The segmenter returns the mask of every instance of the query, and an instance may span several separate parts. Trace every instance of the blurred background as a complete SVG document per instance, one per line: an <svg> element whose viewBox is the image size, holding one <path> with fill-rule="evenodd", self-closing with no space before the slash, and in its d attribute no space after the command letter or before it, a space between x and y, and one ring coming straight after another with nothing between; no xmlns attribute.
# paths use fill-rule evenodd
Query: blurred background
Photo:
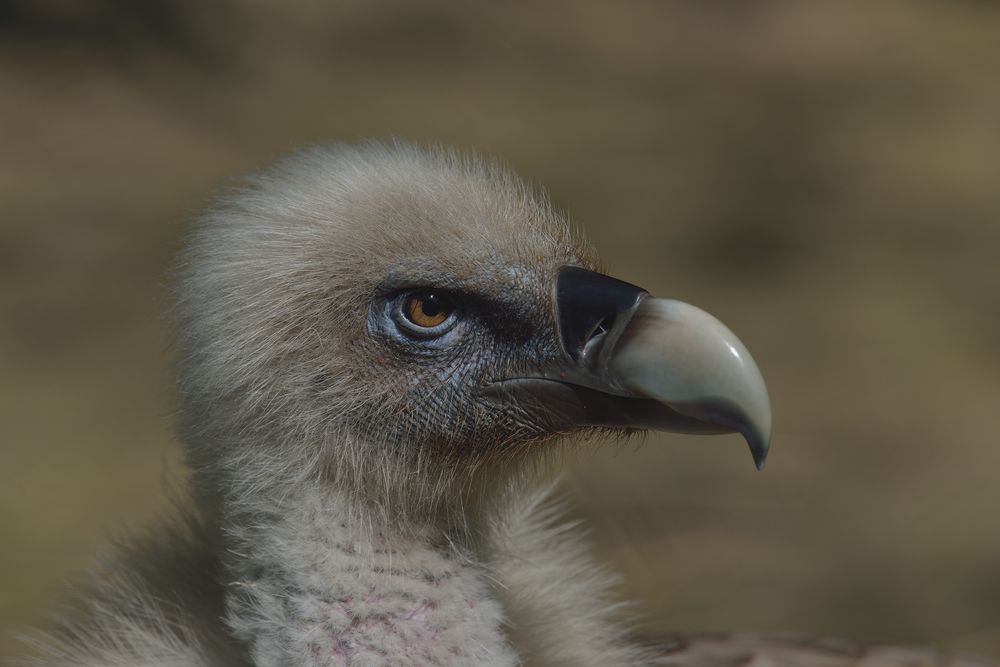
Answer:
<svg viewBox="0 0 1000 667"><path fill-rule="evenodd" d="M167 505L163 481L183 476L174 440L167 306L167 268L189 218L230 179L309 142L395 136L476 149L503 158L519 172L549 188L555 201L588 231L613 274L658 293L698 304L726 321L752 350L770 384L777 428L768 468L757 474L740 439L655 435L642 443L568 459L564 491L591 526L599 555L619 570L648 632L729 630L796 631L925 644L1000 658L1000 42L1000 5L983 1L829 2L817 1L465 3L427 2L197 2L193 0L0 0L0 560L0 654L21 651L6 632L44 621L63 588L113 534L140 528Z"/></svg>

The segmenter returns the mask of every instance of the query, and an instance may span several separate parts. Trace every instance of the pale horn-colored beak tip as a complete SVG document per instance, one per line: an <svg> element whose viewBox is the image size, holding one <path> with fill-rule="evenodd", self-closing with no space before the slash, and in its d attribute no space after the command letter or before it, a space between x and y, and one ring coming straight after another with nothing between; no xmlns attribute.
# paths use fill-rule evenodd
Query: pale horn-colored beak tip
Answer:
<svg viewBox="0 0 1000 667"><path fill-rule="evenodd" d="M644 298L617 344L610 362L610 370L623 387L639 396L655 399L679 413L698 420L705 428L693 428L686 424L676 429L665 423L664 429L694 432L740 432L746 440L758 469L763 469L771 439L771 409L767 389L758 367L742 342L720 321L701 309L676 300Z"/></svg>

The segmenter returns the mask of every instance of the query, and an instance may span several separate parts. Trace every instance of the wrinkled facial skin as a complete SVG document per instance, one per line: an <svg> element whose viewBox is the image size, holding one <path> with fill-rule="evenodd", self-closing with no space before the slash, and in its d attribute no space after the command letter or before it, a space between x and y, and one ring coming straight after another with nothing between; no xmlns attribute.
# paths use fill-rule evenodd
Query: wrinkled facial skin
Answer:
<svg viewBox="0 0 1000 667"><path fill-rule="evenodd" d="M547 411L532 411L529 406L496 401L483 396L483 389L499 379L541 366L561 354L553 317L551 272L532 268L496 265L485 261L475 276L463 281L444 271L414 282L403 267L391 271L370 302L365 343L354 349L373 360L373 369L383 382L396 384L397 411L391 440L401 443L415 440L443 455L486 454L549 434L556 428ZM441 295L454 306L447 329L438 335L415 334L402 320L408 299L427 292Z"/></svg>

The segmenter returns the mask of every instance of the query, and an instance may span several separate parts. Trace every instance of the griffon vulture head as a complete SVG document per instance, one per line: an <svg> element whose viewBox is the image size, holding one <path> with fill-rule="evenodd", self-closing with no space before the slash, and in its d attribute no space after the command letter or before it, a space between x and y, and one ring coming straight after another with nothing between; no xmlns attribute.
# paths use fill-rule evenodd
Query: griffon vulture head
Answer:
<svg viewBox="0 0 1000 667"><path fill-rule="evenodd" d="M427 151L406 145L315 148L283 160L218 206L202 223L181 263L181 380L193 457L207 484L250 491L290 475L331 475L364 495L405 509L453 495L455 482L470 483L476 470L492 478L545 450L554 437L585 428L743 433L758 467L764 463L770 435L769 401L760 373L742 343L715 318L685 303L653 297L643 289L601 273L594 255L543 197L498 164L442 150Z"/></svg>

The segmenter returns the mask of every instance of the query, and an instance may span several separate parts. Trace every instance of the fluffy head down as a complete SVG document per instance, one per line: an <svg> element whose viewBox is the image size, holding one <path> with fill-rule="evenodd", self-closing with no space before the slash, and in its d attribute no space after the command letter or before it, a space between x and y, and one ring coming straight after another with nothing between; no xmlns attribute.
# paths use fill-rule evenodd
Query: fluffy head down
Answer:
<svg viewBox="0 0 1000 667"><path fill-rule="evenodd" d="M248 181L200 220L179 267L180 382L190 453L196 469L210 476L240 469L239 478L224 481L250 490L267 476L331 474L369 486L373 477L383 478L385 487L406 488L405 478L416 477L422 489L546 435L515 407L493 404L479 394L483 386L552 352L556 345L551 306L553 277L562 264L592 266L593 260L545 199L499 165L475 157L403 144L321 147L293 155ZM455 325L443 336L424 338L399 326L400 302L421 289L447 295L455 307Z"/></svg>

